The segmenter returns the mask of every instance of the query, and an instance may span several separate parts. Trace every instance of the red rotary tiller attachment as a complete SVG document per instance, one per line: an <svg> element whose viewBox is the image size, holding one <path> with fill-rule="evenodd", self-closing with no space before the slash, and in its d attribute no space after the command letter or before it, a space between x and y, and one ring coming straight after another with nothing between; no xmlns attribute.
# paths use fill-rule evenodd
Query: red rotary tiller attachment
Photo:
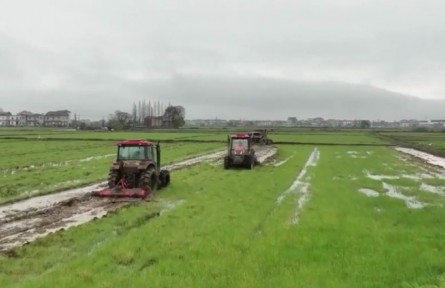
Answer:
<svg viewBox="0 0 445 288"><path fill-rule="evenodd" d="M138 198L145 199L150 195L152 191L150 187L140 188L128 188L125 179L121 179L114 188L106 188L102 190L92 192L92 196L99 197L122 198Z"/></svg>

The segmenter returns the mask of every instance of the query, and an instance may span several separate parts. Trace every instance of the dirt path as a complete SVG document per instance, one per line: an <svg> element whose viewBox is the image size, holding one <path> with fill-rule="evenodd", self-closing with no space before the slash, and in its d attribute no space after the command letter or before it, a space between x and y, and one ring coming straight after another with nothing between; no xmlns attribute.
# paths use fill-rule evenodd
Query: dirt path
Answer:
<svg viewBox="0 0 445 288"><path fill-rule="evenodd" d="M429 164L443 168L445 168L445 159L428 153L410 148L396 147L395 149L398 151L420 159L424 161Z"/></svg>
<svg viewBox="0 0 445 288"><path fill-rule="evenodd" d="M98 198L94 198L90 196L91 192L106 187L106 182L96 184L80 188L32 198L6 205L0 207L0 251L4 252L13 248L27 243L56 231L83 224L97 218L101 218L109 212L131 203L132 202L115 202L110 199ZM171 171L180 169L208 161L214 161L224 156L225 150L198 156L162 167Z"/></svg>

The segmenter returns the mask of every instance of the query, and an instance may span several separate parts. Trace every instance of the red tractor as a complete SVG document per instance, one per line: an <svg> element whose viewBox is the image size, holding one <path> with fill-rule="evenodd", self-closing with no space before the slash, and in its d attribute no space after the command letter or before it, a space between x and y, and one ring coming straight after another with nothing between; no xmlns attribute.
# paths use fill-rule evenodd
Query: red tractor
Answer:
<svg viewBox="0 0 445 288"><path fill-rule="evenodd" d="M224 159L224 168L228 169L232 167L244 167L249 169L253 169L258 162L256 157L255 152L252 146L252 137L248 134L235 134L228 137L228 153Z"/></svg>
<svg viewBox="0 0 445 288"><path fill-rule="evenodd" d="M144 199L158 189L167 186L170 182L170 173L166 170L161 170L160 166L161 162L161 153L159 143L155 145L151 142L143 140L126 140L117 143L117 158L110 168L108 178L108 188L93 193L94 196L105 197L132 197Z"/></svg>

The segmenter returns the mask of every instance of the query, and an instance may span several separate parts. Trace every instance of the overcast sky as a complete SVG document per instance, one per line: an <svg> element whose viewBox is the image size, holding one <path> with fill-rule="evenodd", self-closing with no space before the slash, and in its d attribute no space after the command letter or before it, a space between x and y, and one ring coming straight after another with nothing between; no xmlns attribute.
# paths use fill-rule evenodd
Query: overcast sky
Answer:
<svg viewBox="0 0 445 288"><path fill-rule="evenodd" d="M352 0L320 1L248 0L201 1L183 0L132 1L96 0L28 0L0 0L0 108L16 113L24 109L42 113L52 109L67 109L87 117L103 117L116 109L131 110L131 103L140 99L155 99L185 106L188 118L217 117L233 117L237 115L219 107L210 112L213 103L218 104L224 95L189 88L209 78L236 79L236 82L255 79L261 84L262 79L316 83L323 86L326 81L369 85L426 99L445 99L444 81L445 77L445 2L421 0L366 1ZM271 101L258 100L258 113L254 109L246 116L252 118L276 118L278 114L268 116L264 114ZM321 114L330 117L330 107L320 103L320 110L311 113L298 112L306 117ZM256 97L245 85L239 97L245 102L255 101ZM295 99L294 90L289 90L280 100ZM177 79L191 79L186 86L166 87L183 83ZM206 105L198 105L199 100Z"/></svg>

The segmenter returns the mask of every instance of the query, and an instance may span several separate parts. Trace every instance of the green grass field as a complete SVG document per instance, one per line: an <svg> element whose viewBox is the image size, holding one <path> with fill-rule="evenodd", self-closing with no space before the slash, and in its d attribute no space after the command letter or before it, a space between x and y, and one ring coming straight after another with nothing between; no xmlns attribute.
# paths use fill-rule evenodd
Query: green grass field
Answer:
<svg viewBox="0 0 445 288"><path fill-rule="evenodd" d="M267 136L276 142L288 142L311 143L330 144L328 143L337 144L348 144L352 145L363 144L385 144L388 142L375 136L371 133L361 132L322 132L324 131L316 132L301 131L297 132L272 132ZM194 140L218 140L223 141L227 140L227 134L220 133L216 134L197 136L193 137Z"/></svg>
<svg viewBox="0 0 445 288"><path fill-rule="evenodd" d="M280 145L277 162L288 160L278 167L270 164L250 170L228 170L206 163L172 173L172 185L158 193L154 202L145 202L119 210L105 218L65 231L56 233L16 250L14 257L0 256L0 287L231 287L445 287L445 232L443 228L445 216L445 172L404 156L389 147L376 147L293 145ZM347 135L341 134L328 136L313 134L307 140L313 143L332 141L347 143L352 139L380 142L369 134ZM187 143L180 149L172 144L171 149L164 149L164 158L174 160L185 156ZM101 155L109 152L86 142L85 150L91 149ZM204 143L187 147L189 152L198 147L215 148ZM371 196L364 195L363 189L368 189ZM75 157L81 160L88 152ZM301 135L285 135L293 139Z"/></svg>

